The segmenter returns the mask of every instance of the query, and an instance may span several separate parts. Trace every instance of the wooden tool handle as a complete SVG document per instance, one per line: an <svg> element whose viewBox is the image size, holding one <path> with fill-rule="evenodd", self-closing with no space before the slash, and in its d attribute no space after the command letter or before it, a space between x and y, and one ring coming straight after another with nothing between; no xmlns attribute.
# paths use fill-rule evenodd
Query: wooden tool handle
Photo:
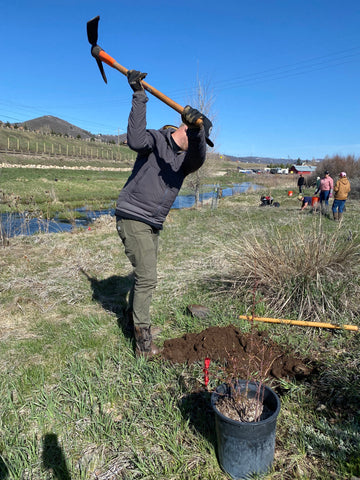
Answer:
<svg viewBox="0 0 360 480"><path fill-rule="evenodd" d="M183 113L184 107L174 101L152 86L143 80L141 83L146 91L147 91L172 108L176 111L181 114ZM124 75L127 76L128 69L121 65L114 59L103 50L101 50L98 55L100 60L117 70ZM202 120L200 119L196 122L199 127L202 123Z"/></svg>
<svg viewBox="0 0 360 480"><path fill-rule="evenodd" d="M319 322L295 320L283 319L279 319L264 317L256 317L243 315L239 315L239 319L245 319L251 321L255 320L253 321L272 323L286 324L291 325L302 326L323 328L336 329L341 329L353 331L359 331L359 327L354 325L341 325L341 326L325 322Z"/></svg>

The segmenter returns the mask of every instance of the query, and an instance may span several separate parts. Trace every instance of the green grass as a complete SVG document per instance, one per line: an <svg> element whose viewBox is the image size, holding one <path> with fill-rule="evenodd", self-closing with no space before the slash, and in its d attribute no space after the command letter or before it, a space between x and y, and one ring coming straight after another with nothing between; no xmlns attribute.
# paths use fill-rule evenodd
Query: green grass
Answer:
<svg viewBox="0 0 360 480"><path fill-rule="evenodd" d="M4 200L0 207L0 211L22 212L27 211L43 212L46 218L60 212L66 212L78 207L87 206L94 208L108 208L113 207L119 192L128 177L129 172L119 172L71 170L4 168L0 171L1 189L4 194Z"/></svg>
<svg viewBox="0 0 360 480"><path fill-rule="evenodd" d="M101 161L103 167L116 166L116 162L134 160L134 154L128 147L119 145L104 143L100 143L62 136L41 134L30 131L24 131L17 129L0 128L0 149L17 155L16 157L9 154L6 157L6 161L13 163L19 163L24 165L34 163L42 165L68 165L79 166L85 161L89 164ZM22 153L23 156L18 155Z"/></svg>
<svg viewBox="0 0 360 480"><path fill-rule="evenodd" d="M121 329L121 309L129 289L131 269L116 232L113 219L105 217L96 222L90 230L10 239L10 245L0 249L0 370L0 479L108 480L112 478L165 480L226 479L217 462L214 424L208 393L198 392L202 385L202 365L172 365L158 361L148 362L134 357L132 340ZM285 185L272 187L273 195L282 205L279 209L258 207L260 192L222 199L216 211L206 204L200 209L172 210L160 237L158 283L151 309L153 323L163 328L159 342L214 325L237 324L243 332L249 329L249 324L237 318L252 309L252 300L237 294L229 278L236 280L234 257L228 254L234 245L259 244L275 230L289 248L298 238L318 238L318 217L309 211L300 214L297 198L288 198ZM262 324L272 339L299 355L316 363L317 372L314 378L303 381L282 381L280 391L282 407L278 420L275 460L272 471L265 477L272 480L350 478L359 475L360 418L359 403L360 380L359 333ZM116 195L126 175L114 177L92 172L88 182L81 172L64 172L54 183L52 171L45 171L44 178L53 182L61 201L68 204L75 200L62 184L78 185L86 199L90 190L97 191L97 201L102 202L97 183L116 186ZM342 227L323 217L321 228L334 243L351 229L354 239L358 233L359 203L349 200ZM30 182L18 182L29 196L26 184L37 184L35 172L9 171L8 186L16 185L21 173ZM202 304L210 307L211 315L205 319L194 319L185 313L188 304ZM273 316L274 309L265 297L255 305L259 315ZM359 318L344 306L341 322L359 324ZM338 299L333 276L329 275L325 282L332 300ZM359 287L359 277L349 271L355 286ZM240 251L235 265L243 265L244 257Z"/></svg>

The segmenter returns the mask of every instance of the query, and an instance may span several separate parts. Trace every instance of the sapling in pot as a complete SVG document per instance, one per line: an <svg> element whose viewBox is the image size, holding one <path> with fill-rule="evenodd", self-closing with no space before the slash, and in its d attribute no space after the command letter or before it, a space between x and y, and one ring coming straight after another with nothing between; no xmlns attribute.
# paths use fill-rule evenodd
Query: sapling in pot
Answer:
<svg viewBox="0 0 360 480"><path fill-rule="evenodd" d="M234 356L229 355L225 366L218 366L218 373L215 375L218 380L218 384L223 384L224 388L219 392L217 388L218 398L216 408L225 416L237 421L244 422L257 422L262 418L266 417L268 412L264 403L265 383L269 369L265 367L263 359L265 355L265 350L254 352L251 341L248 349L253 357L253 361L249 362L244 379L244 369L240 359ZM209 382L209 372L210 358L205 359L205 366L204 373L206 370L205 387ZM258 369L252 373L250 370L250 365L257 365ZM249 390L249 384L253 385Z"/></svg>
<svg viewBox="0 0 360 480"><path fill-rule="evenodd" d="M234 376L228 363L226 380L211 393L211 402L215 417L215 424L217 440L217 453L221 468L235 480L243 479L254 473L265 473L270 467L274 459L276 422L280 409L280 401L276 394L261 381L242 380L238 377ZM209 381L208 369L204 370L207 382ZM234 367L239 363L235 361Z"/></svg>
<svg viewBox="0 0 360 480"><path fill-rule="evenodd" d="M251 396L249 390L249 382L245 382L245 389L238 382L234 380L233 382L226 384L227 390L225 394L220 394L215 407L225 416L230 418L230 419L242 422L258 422L260 419L264 411L264 406L263 402L264 396L264 387L261 383L257 383L257 387L255 392L255 396Z"/></svg>

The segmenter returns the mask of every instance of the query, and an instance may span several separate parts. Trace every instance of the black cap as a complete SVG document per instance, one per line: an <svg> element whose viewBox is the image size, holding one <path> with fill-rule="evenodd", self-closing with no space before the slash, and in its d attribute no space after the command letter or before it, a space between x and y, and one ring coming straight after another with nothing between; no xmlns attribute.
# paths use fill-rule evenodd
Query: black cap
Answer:
<svg viewBox="0 0 360 480"><path fill-rule="evenodd" d="M203 115L202 119L205 132L206 142L210 147L214 147L214 143L209 139L211 132L212 128L212 124L210 120L205 116Z"/></svg>

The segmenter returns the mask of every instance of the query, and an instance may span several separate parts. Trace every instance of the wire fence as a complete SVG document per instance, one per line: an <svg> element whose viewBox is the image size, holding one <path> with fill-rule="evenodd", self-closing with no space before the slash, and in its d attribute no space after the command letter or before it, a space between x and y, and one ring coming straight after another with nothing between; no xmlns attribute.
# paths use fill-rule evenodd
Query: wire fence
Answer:
<svg viewBox="0 0 360 480"><path fill-rule="evenodd" d="M66 145L43 142L28 142L25 144L20 142L18 138L12 141L8 140L7 146L0 148L0 153L9 154L38 155L69 157L83 158L102 159L118 161L130 160L134 160L135 154L130 150L125 150L126 147L110 146L102 147L78 145Z"/></svg>

